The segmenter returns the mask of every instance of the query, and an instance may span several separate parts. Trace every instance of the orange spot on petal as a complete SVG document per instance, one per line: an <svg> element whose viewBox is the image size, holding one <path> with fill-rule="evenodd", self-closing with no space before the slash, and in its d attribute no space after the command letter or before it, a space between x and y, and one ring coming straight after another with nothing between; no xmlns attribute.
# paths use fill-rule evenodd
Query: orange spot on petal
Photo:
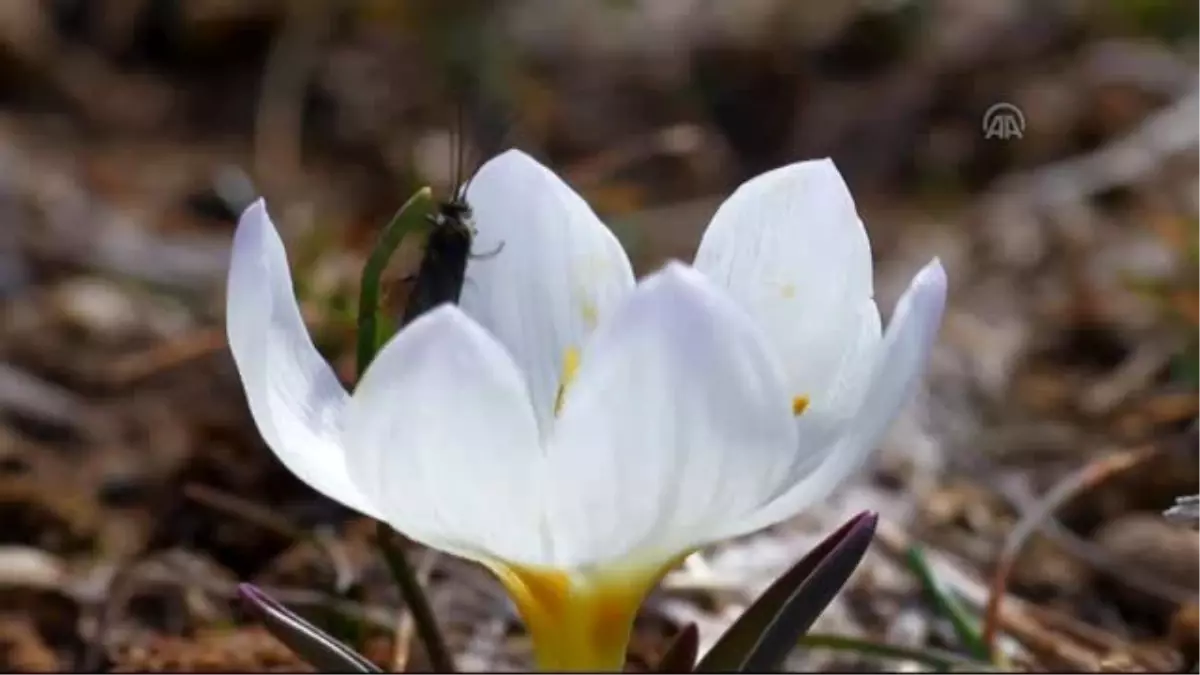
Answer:
<svg viewBox="0 0 1200 675"><path fill-rule="evenodd" d="M792 399L792 410L794 416L799 416L806 410L810 403L810 400L808 396L797 396Z"/></svg>

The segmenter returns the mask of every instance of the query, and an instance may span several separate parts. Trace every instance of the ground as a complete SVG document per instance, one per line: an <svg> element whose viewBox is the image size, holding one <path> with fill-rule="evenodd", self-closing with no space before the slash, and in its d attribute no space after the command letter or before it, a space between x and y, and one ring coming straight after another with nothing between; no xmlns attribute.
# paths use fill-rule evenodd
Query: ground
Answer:
<svg viewBox="0 0 1200 675"><path fill-rule="evenodd" d="M418 185L448 181L448 138L462 108L473 160L512 144L534 153L586 195L647 272L668 257L689 258L709 214L739 180L791 160L832 155L852 186L873 243L879 304L886 316L910 275L935 254L950 275L949 308L922 394L896 425L871 468L825 507L771 531L712 548L671 574L646 606L631 648L630 669L644 668L683 624L696 621L705 645L777 574L853 512L872 507L886 514L867 561L815 630L911 648L966 653L905 560L918 544L939 580L1003 635L1011 669L1182 670L1196 666L1198 546L1194 524L1165 520L1160 512L1197 488L1197 7L1160 1L1051 3L920 1L823 7L757 0L732 13L693 2L653 3L457 2L181 2L177 0L7 1L0 12L0 523L0 668L7 670L284 671L305 667L237 605L235 584L251 580L391 670L427 667L373 544L374 526L294 480L259 439L223 338L223 280L235 215L255 194L267 195L288 244L307 319L322 349L348 381L353 375L353 317L360 266L379 228ZM462 669L527 669L528 642L498 585L474 566L410 546ZM809 646L790 664L799 669L897 669L906 661ZM1004 101L1024 115L1021 137L987 138L985 110ZM417 251L405 251L391 266L387 302L399 308Z"/></svg>

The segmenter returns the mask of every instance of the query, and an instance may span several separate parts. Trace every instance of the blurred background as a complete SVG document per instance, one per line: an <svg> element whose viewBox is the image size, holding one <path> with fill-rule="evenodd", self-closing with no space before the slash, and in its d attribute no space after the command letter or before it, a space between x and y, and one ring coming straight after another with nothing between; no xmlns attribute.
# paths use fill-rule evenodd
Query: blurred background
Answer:
<svg viewBox="0 0 1200 675"><path fill-rule="evenodd" d="M638 622L629 668L642 668L686 621L711 641L776 574L854 511L872 507L886 514L869 559L815 629L918 649L963 650L905 561L911 546L921 546L936 576L979 616L991 594L1004 599L992 617L1015 669L1180 671L1196 667L1198 546L1194 524L1161 517L1177 496L1197 492L1197 148L1198 144L1197 3L1173 0L869 0L811 3L782 0L423 0L3 0L0 12L0 670L253 671L305 668L235 606L234 584L250 579L390 669L422 670L425 662L371 542L372 526L295 481L259 440L223 338L223 283L236 214L264 194L287 244L305 314L320 347L350 381L358 278L364 257L388 216L422 184L449 189L452 136L462 131L474 166L504 147L519 146L555 169L591 202L645 273L672 256L689 260L708 217L739 181L793 160L832 156L852 187L873 242L879 303L885 318L914 271L936 254L949 270L950 303L923 393L896 425L871 468L821 509L771 531L712 549L669 576ZM463 669L527 669L528 643L498 586L477 568L412 547ZM796 669L912 669L917 662L809 647L795 655ZM417 248L395 259L387 302L400 307Z"/></svg>

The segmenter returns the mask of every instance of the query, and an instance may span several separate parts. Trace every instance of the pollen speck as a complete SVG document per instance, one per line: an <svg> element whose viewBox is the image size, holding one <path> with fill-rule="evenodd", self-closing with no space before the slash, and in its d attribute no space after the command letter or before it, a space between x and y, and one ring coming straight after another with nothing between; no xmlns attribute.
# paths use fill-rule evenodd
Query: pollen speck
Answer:
<svg viewBox="0 0 1200 675"><path fill-rule="evenodd" d="M796 293L796 289L795 285L788 283L790 284L784 284L781 288L781 294L783 298L787 299L791 299L795 297Z"/></svg>
<svg viewBox="0 0 1200 675"><path fill-rule="evenodd" d="M810 400L808 396L797 396L792 399L792 409L794 417L802 414L807 408L809 406Z"/></svg>

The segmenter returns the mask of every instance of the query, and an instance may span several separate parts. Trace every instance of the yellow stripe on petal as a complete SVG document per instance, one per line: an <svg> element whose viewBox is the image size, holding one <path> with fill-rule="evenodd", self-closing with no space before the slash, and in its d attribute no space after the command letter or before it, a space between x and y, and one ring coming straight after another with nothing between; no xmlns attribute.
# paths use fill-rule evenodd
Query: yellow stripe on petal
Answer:
<svg viewBox="0 0 1200 675"><path fill-rule="evenodd" d="M554 404L554 413L557 417L560 411L565 398L566 391L574 377L578 369L580 361L580 354L578 349L572 348L567 348L564 353L562 370Z"/></svg>
<svg viewBox="0 0 1200 675"><path fill-rule="evenodd" d="M573 575L561 570L495 563L489 565L516 604L533 642L534 655L539 669L545 672L618 672L622 670L634 619L644 598L681 556L663 567L640 572L587 575Z"/></svg>

